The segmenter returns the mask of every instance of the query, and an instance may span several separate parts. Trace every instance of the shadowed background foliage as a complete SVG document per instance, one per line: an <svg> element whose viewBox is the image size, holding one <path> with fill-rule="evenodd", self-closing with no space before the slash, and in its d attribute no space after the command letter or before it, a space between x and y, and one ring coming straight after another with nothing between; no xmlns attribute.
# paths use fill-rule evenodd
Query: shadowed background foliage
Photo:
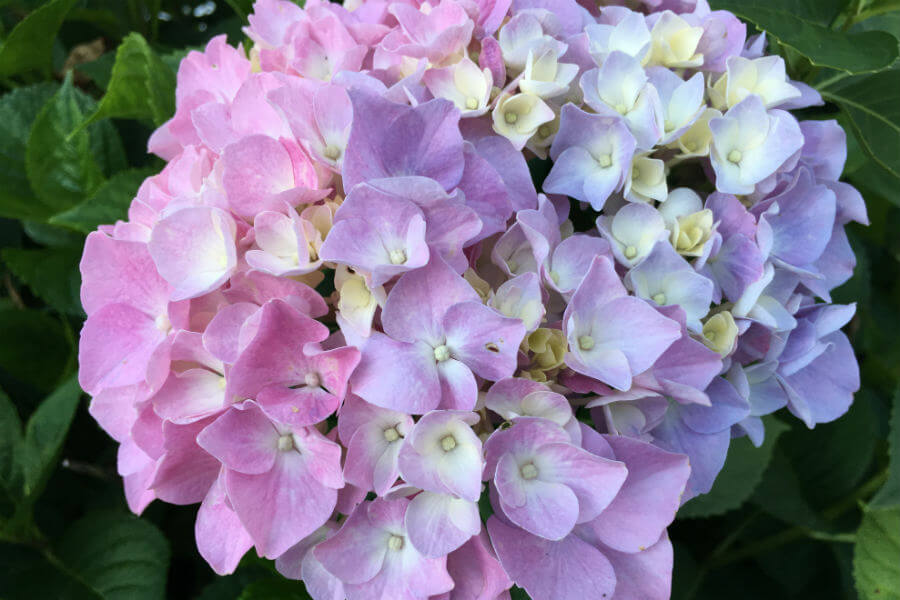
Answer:
<svg viewBox="0 0 900 600"><path fill-rule="evenodd" d="M140 519L128 513L116 467L116 446L87 414L88 401L75 382L78 333L84 316L80 306L78 264L85 235L99 224L122 218L140 182L164 165L145 151L150 132L173 113L175 74L180 58L220 33L235 44L245 40L240 28L252 6L250 0L0 0L0 455L0 599L39 598L111 600L308 598L301 584L280 579L270 562L248 554L235 574L218 579L196 552L193 537L194 508L152 503ZM900 32L900 3L896 0L717 0L712 7L731 10L769 36L771 50L785 56L791 76L817 87L828 104L803 111L803 118L838 119L848 132L849 155L844 177L864 193L872 225L847 227L859 263L854 277L835 293L835 302L856 302L859 310L847 329L860 361L863 386L847 416L809 432L798 420L777 415L768 423L766 444L756 450L743 438L732 445L726 467L710 494L687 503L670 531L676 558L673 599L732 598L900 599L900 396L895 392L900 374L900 69L897 61ZM538 182L546 173L546 165L536 160L531 167Z"/></svg>

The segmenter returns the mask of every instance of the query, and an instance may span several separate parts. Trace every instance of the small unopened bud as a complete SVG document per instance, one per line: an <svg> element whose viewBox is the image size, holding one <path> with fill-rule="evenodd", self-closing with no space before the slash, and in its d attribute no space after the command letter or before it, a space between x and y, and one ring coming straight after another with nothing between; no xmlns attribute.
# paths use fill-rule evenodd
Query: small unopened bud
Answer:
<svg viewBox="0 0 900 600"><path fill-rule="evenodd" d="M402 249L396 249L390 251L389 256L390 262L395 265L403 264L407 261L407 257L406 252Z"/></svg>
<svg viewBox="0 0 900 600"><path fill-rule="evenodd" d="M549 370L558 367L562 364L567 348L567 341L563 332L557 329L543 328L539 328L531 333L526 340L528 350L534 353L534 362L540 369Z"/></svg>
<svg viewBox="0 0 900 600"><path fill-rule="evenodd" d="M434 348L434 357L437 362L442 362L448 360L450 357L450 351L447 346L443 344Z"/></svg>
<svg viewBox="0 0 900 600"><path fill-rule="evenodd" d="M171 330L172 326L170 321L167 315L162 314L157 316L154 322L155 327L160 331L167 332Z"/></svg>
<svg viewBox="0 0 900 600"><path fill-rule="evenodd" d="M279 437L277 444L278 450L285 452L294 449L293 436L290 434L286 434Z"/></svg>
<svg viewBox="0 0 900 600"><path fill-rule="evenodd" d="M388 548L392 550L397 551L402 550L404 546L404 536L392 535L388 541Z"/></svg>
<svg viewBox="0 0 900 600"><path fill-rule="evenodd" d="M580 349L584 351L590 351L594 346L594 342L593 337L586 335L578 337L578 344Z"/></svg>
<svg viewBox="0 0 900 600"><path fill-rule="evenodd" d="M713 231L714 217L711 209L706 209L677 218L677 226L673 231L672 243L678 253L685 256L698 256L702 255L704 247L711 237Z"/></svg>
<svg viewBox="0 0 900 600"><path fill-rule="evenodd" d="M717 352L724 357L728 355L732 350L738 334L738 329L733 317L729 311L723 311L714 315L707 320L702 329L703 341L707 347Z"/></svg>
<svg viewBox="0 0 900 600"><path fill-rule="evenodd" d="M331 160L335 160L341 156L341 149L337 146L330 144L323 150L323 155L327 158Z"/></svg>
<svg viewBox="0 0 900 600"><path fill-rule="evenodd" d="M523 479L530 480L534 479L538 476L538 471L536 467L533 463L527 463L520 468L520 473Z"/></svg>
<svg viewBox="0 0 900 600"><path fill-rule="evenodd" d="M457 445L457 441L453 435L445 435L440 441L442 449L446 452L452 451Z"/></svg>

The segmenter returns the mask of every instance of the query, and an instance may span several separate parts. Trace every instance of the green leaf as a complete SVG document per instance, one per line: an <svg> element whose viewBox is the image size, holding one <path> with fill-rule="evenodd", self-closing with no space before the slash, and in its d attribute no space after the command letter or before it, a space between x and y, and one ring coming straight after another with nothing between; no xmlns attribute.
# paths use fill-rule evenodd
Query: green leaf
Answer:
<svg viewBox="0 0 900 600"><path fill-rule="evenodd" d="M858 531L854 557L854 574L857 590L862 600L900 600L900 507L878 509L869 507L865 510L862 522Z"/></svg>
<svg viewBox="0 0 900 600"><path fill-rule="evenodd" d="M102 596L92 590L63 566L32 549L21 545L0 543L0 563L3 567L0 571L0 587L4 600L36 600L40 599L65 600L103 600Z"/></svg>
<svg viewBox="0 0 900 600"><path fill-rule="evenodd" d="M81 254L81 247L29 249L11 248L4 249L0 255L11 272L28 286L35 295L60 312L79 316L83 315L79 297L80 279L78 267Z"/></svg>
<svg viewBox="0 0 900 600"><path fill-rule="evenodd" d="M48 392L54 389L60 380L69 360L72 348L61 321L39 310L7 308L0 310L0 338L4 343L0 344L0 368L11 374L14 378L32 385L40 391Z"/></svg>
<svg viewBox="0 0 900 600"><path fill-rule="evenodd" d="M76 6L67 16L67 21L83 23L95 27L104 33L107 38L119 39L126 34L130 29L141 25L137 23L129 23L128 14L123 6L117 11L99 8L81 8ZM143 0L145 10L152 11L154 7ZM99 3L93 0L84 4L95 6ZM126 1L119 4L128 5Z"/></svg>
<svg viewBox="0 0 900 600"><path fill-rule="evenodd" d="M128 164L123 144L118 132L111 121L101 121L92 124L88 128L91 147L91 152L104 175L109 176L127 168ZM86 114L94 110L96 103L93 99L86 95L79 93L79 99L83 102L82 111Z"/></svg>
<svg viewBox="0 0 900 600"><path fill-rule="evenodd" d="M890 428L888 438L890 463L888 469L888 479L871 501L871 505L875 507L900 506L900 386L894 393L890 422Z"/></svg>
<svg viewBox="0 0 900 600"><path fill-rule="evenodd" d="M9 481L13 468L15 449L22 440L22 427L18 412L13 403L4 392L0 389L0 482Z"/></svg>
<svg viewBox="0 0 900 600"><path fill-rule="evenodd" d="M43 401L31 416L26 426L23 445L24 483L24 496L34 499L41 493L45 484L56 467L57 460L81 397L81 390L76 380L72 378L63 384Z"/></svg>
<svg viewBox="0 0 900 600"><path fill-rule="evenodd" d="M757 4L769 5L770 6L774 5L785 9L789 9L795 14L807 20L823 26L829 26L843 10L846 4L846 0L780 0L777 2L767 2L757 0ZM712 4L715 4L718 8L718 0L713 0Z"/></svg>
<svg viewBox="0 0 900 600"><path fill-rule="evenodd" d="M487 523L488 519L494 514L493 508L491 504L490 499L488 494L482 494L478 502L479 512L482 522Z"/></svg>
<svg viewBox="0 0 900 600"><path fill-rule="evenodd" d="M229 575L217 577L210 583L203 588L194 600L214 600L237 599L245 588L255 581L265 578L272 578L272 571L260 565L241 566L235 572Z"/></svg>
<svg viewBox="0 0 900 600"><path fill-rule="evenodd" d="M252 0L224 0L235 12L242 21L246 21L248 16L252 11Z"/></svg>
<svg viewBox="0 0 900 600"><path fill-rule="evenodd" d="M777 546L760 553L754 559L762 571L780 585L780 587L796 598L839 598L832 594L809 594L809 588L824 580L831 586L837 583L837 571L833 556L825 545L817 541L800 539L788 544ZM823 570L828 570L828 575L823 577ZM835 587L829 587L828 592L833 592ZM790 569L784 566L790 564Z"/></svg>
<svg viewBox="0 0 900 600"><path fill-rule="evenodd" d="M704 517L719 515L739 507L749 498L761 480L771 458L776 441L790 427L773 417L764 418L766 434L764 441L760 448L755 448L747 437L732 440L725 464L709 493L695 498L686 503L679 511L678 516L683 518Z"/></svg>
<svg viewBox="0 0 900 600"><path fill-rule="evenodd" d="M84 109L88 103L83 95L74 88L70 71L58 93L43 108L35 120L27 143L25 164L29 182L42 207L38 212L45 218L77 204L96 189L103 180L103 174L92 154L92 145L88 131L82 130L71 136L70 132L83 121Z"/></svg>
<svg viewBox="0 0 900 600"><path fill-rule="evenodd" d="M785 522L813 529L819 529L824 528L824 524L806 498L800 486L798 478L790 460L783 450L783 444L779 443L776 447L769 465L762 480L753 493L752 502L767 513Z"/></svg>
<svg viewBox="0 0 900 600"><path fill-rule="evenodd" d="M17 410L10 400L0 390L0 513L6 522L0 522L0 535L9 539L31 539L35 535L29 532L33 527L31 520L32 509L57 465L60 450L65 439L82 393L74 379L62 385L45 399L32 414L23 432Z"/></svg>
<svg viewBox="0 0 900 600"><path fill-rule="evenodd" d="M27 178L25 168L25 151L32 124L41 108L54 94L59 87L55 84L46 82L30 86L18 88L0 97L0 217L27 218L36 215L35 206L39 206Z"/></svg>
<svg viewBox="0 0 900 600"><path fill-rule="evenodd" d="M65 228L37 221L29 220L24 220L22 223L23 229L30 239L41 245L55 248L81 246L84 242L84 236Z"/></svg>
<svg viewBox="0 0 900 600"><path fill-rule="evenodd" d="M832 292L832 299L833 303L846 304L857 302L859 311L867 311L872 293L872 268L867 246L852 230L848 235L851 247L857 259L857 264L851 278ZM863 190L864 198L869 198Z"/></svg>
<svg viewBox="0 0 900 600"><path fill-rule="evenodd" d="M173 73L177 73L181 62L190 52L194 50L202 52L204 50L200 47L195 48L188 47L184 48L176 49L160 55L162 62L168 66Z"/></svg>
<svg viewBox="0 0 900 600"><path fill-rule="evenodd" d="M839 588L833 591L842 598L855 599L858 597L855 588L855 582L853 576L853 544L843 543L828 544L828 548L837 566L836 572L839 576L840 584Z"/></svg>
<svg viewBox="0 0 900 600"><path fill-rule="evenodd" d="M818 425L811 431L801 427L783 436L781 446L789 456L806 498L815 506L822 507L850 493L865 475L874 454L876 439L871 433L878 430L878 423L866 392L858 393L853 404L845 415L835 421Z"/></svg>
<svg viewBox="0 0 900 600"><path fill-rule="evenodd" d="M4 392L0 389L0 507L4 516L8 516L12 514L15 504L18 499L22 483L22 473L18 462L19 448L22 443L22 428L17 409Z"/></svg>
<svg viewBox="0 0 900 600"><path fill-rule="evenodd" d="M18 23L0 47L0 79L37 69L47 76L51 71L52 49L54 40L66 14L76 0L55 0L36 9Z"/></svg>
<svg viewBox="0 0 900 600"><path fill-rule="evenodd" d="M781 43L807 57L813 65L832 68L854 74L878 71L891 65L898 58L898 39L891 34L881 31L868 31L857 33L834 31L824 24L829 11L817 7L818 3L795 0L718 0L713 3L715 8L728 10L754 24Z"/></svg>
<svg viewBox="0 0 900 600"><path fill-rule="evenodd" d="M129 169L115 174L95 191L93 195L83 202L68 210L51 217L49 223L64 226L86 233L93 231L101 224L108 224L127 217L127 211L143 180L152 175L155 171L151 169Z"/></svg>
<svg viewBox="0 0 900 600"><path fill-rule="evenodd" d="M131 33L125 38L117 50L116 57L106 95L102 98L96 111L85 121L85 125L106 117L144 119L150 119L157 125L163 124L174 112L174 100L175 74L150 47L145 39L139 33Z"/></svg>
<svg viewBox="0 0 900 600"><path fill-rule="evenodd" d="M867 156L865 162L854 172L848 178L853 185L863 194L869 205L869 200L872 195L877 195L887 200L895 206L900 207L900 179ZM856 135L851 135L849 139L856 139Z"/></svg>
<svg viewBox="0 0 900 600"><path fill-rule="evenodd" d="M92 61L78 65L75 68L89 77L97 86L103 90L107 90L112 74L112 70L116 56L114 52L107 52L98 58Z"/></svg>
<svg viewBox="0 0 900 600"><path fill-rule="evenodd" d="M57 551L58 556L68 569L75 573L105 600L153 600L165 598L165 591L170 552L167 541L157 528L149 522L130 515L110 511L90 514L73 524L60 541Z"/></svg>
<svg viewBox="0 0 900 600"><path fill-rule="evenodd" d="M900 38L900 2L893 0L887 2L875 2L866 7L864 11L855 17L856 23L851 27L850 31L862 31L877 30L886 31Z"/></svg>
<svg viewBox="0 0 900 600"><path fill-rule="evenodd" d="M244 589L238 600L273 600L277 598L279 600L311 600L302 583L303 582L290 580L283 578L272 577L252 583Z"/></svg>
<svg viewBox="0 0 900 600"><path fill-rule="evenodd" d="M872 159L896 177L900 177L900 70L891 70L869 76L845 78L819 91L825 99L837 103L844 110L863 149Z"/></svg>

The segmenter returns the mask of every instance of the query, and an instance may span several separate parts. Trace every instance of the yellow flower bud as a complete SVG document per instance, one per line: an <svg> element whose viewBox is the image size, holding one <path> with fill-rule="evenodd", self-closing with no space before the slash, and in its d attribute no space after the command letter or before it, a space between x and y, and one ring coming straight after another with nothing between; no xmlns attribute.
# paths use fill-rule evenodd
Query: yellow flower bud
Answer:
<svg viewBox="0 0 900 600"><path fill-rule="evenodd" d="M473 269L469 268L463 275L464 279L468 282L471 287L477 292L483 303L487 302L490 296L492 290L490 284L479 276Z"/></svg>
<svg viewBox="0 0 900 600"><path fill-rule="evenodd" d="M711 210L706 209L678 218L672 232L671 241L677 252L685 256L700 256L706 243L710 239L713 226L713 214Z"/></svg>
<svg viewBox="0 0 900 600"><path fill-rule="evenodd" d="M527 339L527 349L534 354L534 362L541 370L550 370L558 367L562 365L567 347L567 342L562 330L543 328L539 328L530 334Z"/></svg>
<svg viewBox="0 0 900 600"><path fill-rule="evenodd" d="M703 54L696 51L704 30L699 26L693 26L681 17L666 10L655 23L651 33L652 44L649 63L653 65L661 65L672 68L696 67L703 63Z"/></svg>
<svg viewBox="0 0 900 600"><path fill-rule="evenodd" d="M712 132L709 126L709 122L712 118L721 116L721 112L712 108L707 108L687 131L672 145L681 151L684 156L705 156L709 154L710 145L712 140Z"/></svg>
<svg viewBox="0 0 900 600"><path fill-rule="evenodd" d="M543 370L539 369L534 369L530 370L522 370L519 374L520 377L541 383L545 383L549 381L547 374Z"/></svg>
<svg viewBox="0 0 900 600"><path fill-rule="evenodd" d="M723 311L714 315L707 320L702 329L703 341L707 347L717 352L723 357L727 356L733 350L736 339L738 335L738 328L730 311Z"/></svg>
<svg viewBox="0 0 900 600"><path fill-rule="evenodd" d="M262 71L260 60L260 51L259 46L255 45L250 49L249 56L252 73L258 73Z"/></svg>
<svg viewBox="0 0 900 600"><path fill-rule="evenodd" d="M363 277L353 277L347 279L339 289L340 299L338 302L338 307L342 312L354 309L361 309L369 305L373 300L372 294L366 285Z"/></svg>

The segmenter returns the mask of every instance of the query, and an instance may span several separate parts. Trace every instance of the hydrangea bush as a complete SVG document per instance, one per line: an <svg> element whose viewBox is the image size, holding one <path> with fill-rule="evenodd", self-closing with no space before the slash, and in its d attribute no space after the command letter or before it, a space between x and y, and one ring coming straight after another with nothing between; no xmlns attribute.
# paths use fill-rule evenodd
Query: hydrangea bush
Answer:
<svg viewBox="0 0 900 600"><path fill-rule="evenodd" d="M861 383L854 353L842 329L856 307L831 303L830 291L849 279L856 263L843 226L868 221L861 195L840 178L847 154L845 134L835 120L800 120L789 111L823 104L818 91L786 76L784 61L730 12L710 9L705 0L646 0L631 8L558 0L480 0L324 2L257 1L245 31L253 45L232 47L221 36L184 58L178 69L175 116L155 131L148 147L168 165L143 183L124 220L89 234L81 263L84 322L79 349L79 383L93 397L89 412L119 444L118 465L130 508L138 514L152 501L199 505L195 530L198 551L218 574L231 573L251 547L288 578L301 579L314 599L508 598L514 584L536 599L669 598L673 552L666 531L681 504L710 490L734 438L746 436L758 447L767 436L762 417L785 407L807 427L839 418Z"/></svg>

